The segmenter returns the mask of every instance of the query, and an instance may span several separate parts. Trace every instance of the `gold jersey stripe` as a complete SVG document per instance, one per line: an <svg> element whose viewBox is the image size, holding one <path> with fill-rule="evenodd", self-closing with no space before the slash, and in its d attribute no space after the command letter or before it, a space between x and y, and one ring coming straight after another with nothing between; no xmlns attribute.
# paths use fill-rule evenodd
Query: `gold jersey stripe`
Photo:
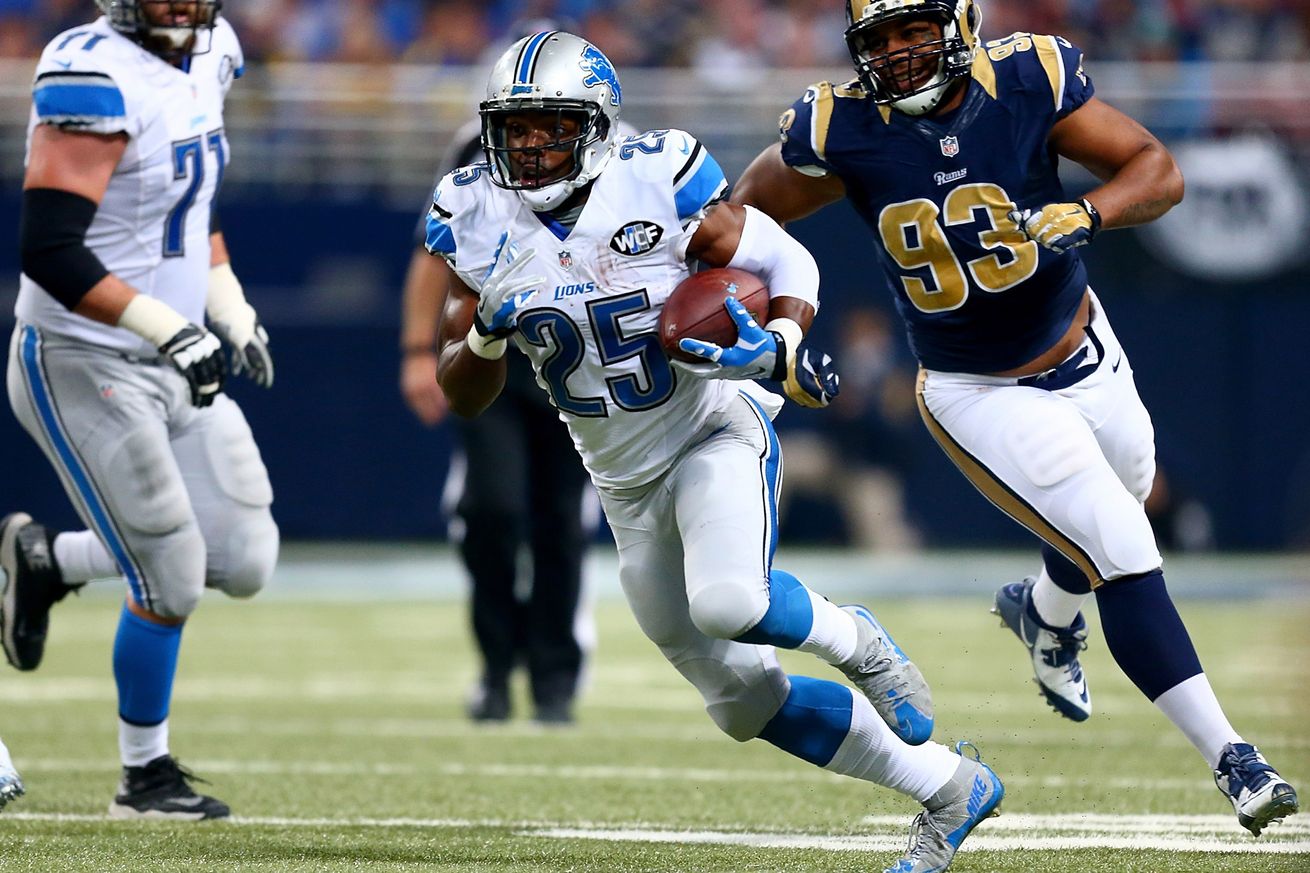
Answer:
<svg viewBox="0 0 1310 873"><path fill-rule="evenodd" d="M984 88L987 94L993 98L997 97L997 89L996 76L993 64L986 51L980 47L975 53L971 74Z"/></svg>
<svg viewBox="0 0 1310 873"><path fill-rule="evenodd" d="M829 133L833 108L833 85L829 82L821 82L813 87L815 94L812 116L812 144L815 155L821 160L826 160L826 143Z"/></svg>
<svg viewBox="0 0 1310 873"><path fill-rule="evenodd" d="M1055 110L1059 112L1062 106L1064 85L1064 70L1056 38L1050 35L1034 35L1032 39L1040 61L1047 76L1053 93Z"/></svg>
<svg viewBox="0 0 1310 873"><path fill-rule="evenodd" d="M923 395L927 372L920 368L916 390L916 399L920 414L928 429L941 448L972 484L993 504L1055 548L1078 567L1089 580L1093 590L1104 582L1089 555L1055 528L953 439L927 408Z"/></svg>

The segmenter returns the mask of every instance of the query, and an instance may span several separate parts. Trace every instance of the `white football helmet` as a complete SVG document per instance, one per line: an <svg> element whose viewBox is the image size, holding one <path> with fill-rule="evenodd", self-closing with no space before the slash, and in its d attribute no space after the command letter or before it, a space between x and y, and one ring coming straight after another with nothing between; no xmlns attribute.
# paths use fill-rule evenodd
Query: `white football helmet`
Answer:
<svg viewBox="0 0 1310 873"><path fill-rule="evenodd" d="M846 7L848 22L845 38L860 81L872 99L910 115L920 115L930 112L941 103L954 79L970 75L975 54L979 45L980 8L974 0L848 0ZM942 38L889 53L875 51L866 40L873 29L890 21L901 18L936 20L942 27ZM933 76L917 87L904 81L912 62L936 59L937 69Z"/></svg>
<svg viewBox="0 0 1310 873"><path fill-rule="evenodd" d="M533 211L548 211L564 203L572 193L599 175L608 161L615 141L622 100L621 87L612 63L598 48L579 37L559 30L534 34L515 43L494 65L488 83L486 97L478 109L482 120L482 145L489 161L491 180L500 187L515 190ZM552 111L575 116L581 128L577 136L549 144L549 150L571 149L573 164L565 177L541 184L517 179L511 165L505 125L507 115L528 111Z"/></svg>
<svg viewBox="0 0 1310 873"><path fill-rule="evenodd" d="M178 26L153 24L146 13L146 6L166 8L172 5L171 0L95 0L96 4L114 29L153 53L169 58L185 55L201 54L209 50L209 40L201 46L200 35L210 33L222 7L222 0L192 0L194 20L189 24Z"/></svg>

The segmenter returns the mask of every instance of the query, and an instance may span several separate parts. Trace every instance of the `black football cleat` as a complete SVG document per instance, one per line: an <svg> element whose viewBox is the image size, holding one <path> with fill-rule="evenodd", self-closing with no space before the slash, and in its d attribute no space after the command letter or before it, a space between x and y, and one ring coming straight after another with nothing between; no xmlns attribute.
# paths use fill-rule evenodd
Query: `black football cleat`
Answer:
<svg viewBox="0 0 1310 873"><path fill-rule="evenodd" d="M191 786L192 781L204 782L182 766L170 755L163 755L140 767L124 767L118 793L109 807L110 817L120 819L133 819L137 818L194 821L225 818L230 815L229 806L212 797L196 793Z"/></svg>
<svg viewBox="0 0 1310 873"><path fill-rule="evenodd" d="M56 533L33 521L27 513L17 512L0 519L0 568L3 572L3 588L0 600L0 637L7 660L17 669L27 671L36 669L43 657L51 607L75 588L65 584L54 556L53 543Z"/></svg>

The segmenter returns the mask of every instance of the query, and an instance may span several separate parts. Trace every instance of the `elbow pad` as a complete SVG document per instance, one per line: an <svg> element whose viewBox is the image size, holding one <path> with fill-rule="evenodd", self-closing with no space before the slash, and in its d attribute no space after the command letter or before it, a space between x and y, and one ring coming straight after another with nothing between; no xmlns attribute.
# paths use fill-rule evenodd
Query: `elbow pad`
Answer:
<svg viewBox="0 0 1310 873"><path fill-rule="evenodd" d="M737 250L727 266L745 270L761 277L770 290L771 296L786 296L798 298L818 310L819 269L812 255L769 216L751 206L745 206L746 218Z"/></svg>
<svg viewBox="0 0 1310 873"><path fill-rule="evenodd" d="M95 202L78 194L58 189L37 188L24 190L20 226L20 248L21 268L24 273L69 310L73 310L87 293L110 272L95 253L86 245L86 235L99 207Z"/></svg>

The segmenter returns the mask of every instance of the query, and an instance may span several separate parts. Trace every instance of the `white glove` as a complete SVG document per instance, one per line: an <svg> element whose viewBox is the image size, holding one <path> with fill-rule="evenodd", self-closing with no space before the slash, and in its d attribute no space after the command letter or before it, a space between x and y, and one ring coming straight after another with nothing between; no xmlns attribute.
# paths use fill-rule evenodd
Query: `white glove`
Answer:
<svg viewBox="0 0 1310 873"><path fill-rule="evenodd" d="M507 231L500 236L492 264L484 275L479 292L479 300L466 342L472 352L482 358L492 360L500 359L506 351L506 339L514 333L520 313L539 291L535 288L545 280L541 275L519 276L521 272L535 256L535 249L520 251L518 245L510 240Z"/></svg>
<svg viewBox="0 0 1310 873"><path fill-rule="evenodd" d="M268 345L269 339L266 331L259 322L254 308L247 302L242 288L228 262L210 268L206 310L213 332L231 347L231 370L234 375L245 373L258 385L267 388L273 384L274 369Z"/></svg>

